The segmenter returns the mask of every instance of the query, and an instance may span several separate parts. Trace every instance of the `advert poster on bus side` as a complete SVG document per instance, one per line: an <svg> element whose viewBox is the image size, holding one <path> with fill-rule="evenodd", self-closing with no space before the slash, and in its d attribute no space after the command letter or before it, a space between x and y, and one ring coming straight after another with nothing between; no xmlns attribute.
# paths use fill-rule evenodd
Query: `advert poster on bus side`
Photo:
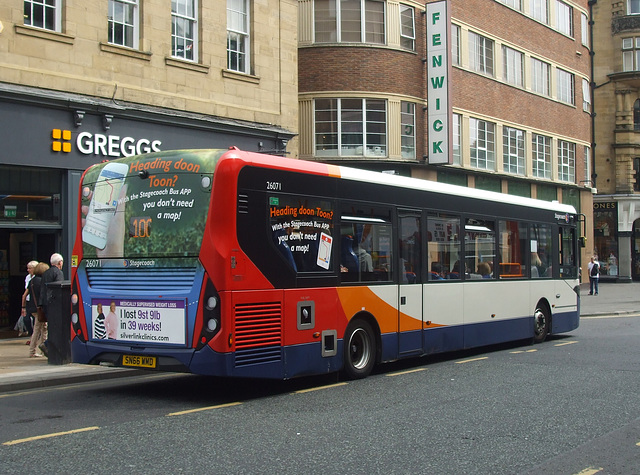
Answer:
<svg viewBox="0 0 640 475"><path fill-rule="evenodd" d="M111 340L152 343L186 344L185 318L185 302L181 300L143 300L121 299L92 299L92 335L94 340Z"/></svg>
<svg viewBox="0 0 640 475"><path fill-rule="evenodd" d="M268 210L273 242L278 250L296 272L308 272L332 270L332 264L331 260L333 243L333 209L330 201L310 198L306 199L290 196L281 195L269 197L269 206Z"/></svg>

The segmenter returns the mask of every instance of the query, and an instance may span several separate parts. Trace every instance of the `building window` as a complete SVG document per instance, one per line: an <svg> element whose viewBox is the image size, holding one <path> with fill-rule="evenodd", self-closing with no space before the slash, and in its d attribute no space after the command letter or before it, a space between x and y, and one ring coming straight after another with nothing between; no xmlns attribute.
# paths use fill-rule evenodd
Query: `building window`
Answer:
<svg viewBox="0 0 640 475"><path fill-rule="evenodd" d="M227 68L230 70L248 74L250 73L250 42L249 27L250 23L249 12L249 0L227 0Z"/></svg>
<svg viewBox="0 0 640 475"><path fill-rule="evenodd" d="M487 170L495 170L495 124L490 122L473 118L469 118L470 132L471 167Z"/></svg>
<svg viewBox="0 0 640 475"><path fill-rule="evenodd" d="M138 0L109 0L109 20L108 24L109 30L109 42L113 45L123 46L136 49L138 48Z"/></svg>
<svg viewBox="0 0 640 475"><path fill-rule="evenodd" d="M634 131L640 131L640 99L639 99L635 101L634 106L633 114L634 126Z"/></svg>
<svg viewBox="0 0 640 475"><path fill-rule="evenodd" d="M568 72L561 69L557 69L557 99L562 102L573 105L575 105L574 92L574 75Z"/></svg>
<svg viewBox="0 0 640 475"><path fill-rule="evenodd" d="M521 175L525 175L525 152L524 148L525 132L519 129L503 126L503 170L507 173Z"/></svg>
<svg viewBox="0 0 640 475"><path fill-rule="evenodd" d="M550 68L549 64L532 57L531 59L532 79L532 91L536 93L548 96L550 95Z"/></svg>
<svg viewBox="0 0 640 475"><path fill-rule="evenodd" d="M473 70L490 76L494 76L494 42L487 38L472 32L469 32L469 56L470 68Z"/></svg>
<svg viewBox="0 0 640 475"><path fill-rule="evenodd" d="M412 51L415 50L415 26L414 9L406 5L400 4L400 41L401 47Z"/></svg>
<svg viewBox="0 0 640 475"><path fill-rule="evenodd" d="M460 27L456 25L451 25L451 42L452 60L452 64L459 66L461 64L460 57Z"/></svg>
<svg viewBox="0 0 640 475"><path fill-rule="evenodd" d="M591 113L591 95L590 86L589 82L585 79L583 77L582 81L583 101L583 111Z"/></svg>
<svg viewBox="0 0 640 475"><path fill-rule="evenodd" d="M503 64L504 68L503 75L504 79L507 83L522 87L523 85L523 65L524 55L520 52L508 47L503 46Z"/></svg>
<svg viewBox="0 0 640 475"><path fill-rule="evenodd" d="M624 38L622 41L623 71L635 71L640 70L640 37L630 38Z"/></svg>
<svg viewBox="0 0 640 475"><path fill-rule="evenodd" d="M383 157L387 156L386 123L386 101L373 99L315 99L315 148L317 156L354 156Z"/></svg>
<svg viewBox="0 0 640 475"><path fill-rule="evenodd" d="M640 0L627 0L627 5L628 13L629 15L634 14L640 14Z"/></svg>
<svg viewBox="0 0 640 475"><path fill-rule="evenodd" d="M453 164L461 165L462 161L461 152L461 130L462 116L459 114L452 114L453 136Z"/></svg>
<svg viewBox="0 0 640 475"><path fill-rule="evenodd" d="M589 146L584 146L584 181L583 183L587 185L592 186L591 181L591 150Z"/></svg>
<svg viewBox="0 0 640 475"><path fill-rule="evenodd" d="M532 18L541 22L548 25L548 0L530 0L530 11Z"/></svg>
<svg viewBox="0 0 640 475"><path fill-rule="evenodd" d="M551 177L551 137L537 134L532 134L532 173L534 177L550 179Z"/></svg>
<svg viewBox="0 0 640 475"><path fill-rule="evenodd" d="M314 0L314 11L315 41L319 43L334 42L344 42L385 44L385 2L369 0Z"/></svg>
<svg viewBox="0 0 640 475"><path fill-rule="evenodd" d="M522 0L498 0L499 2L511 7L519 11L522 11Z"/></svg>
<svg viewBox="0 0 640 475"><path fill-rule="evenodd" d="M191 61L197 61L197 37L198 33L197 20L197 0L172 0L172 56Z"/></svg>
<svg viewBox="0 0 640 475"><path fill-rule="evenodd" d="M573 33L573 22L572 7L558 0L556 0L556 20L557 24L556 26L558 31L571 37Z"/></svg>
<svg viewBox="0 0 640 475"><path fill-rule="evenodd" d="M24 0L24 25L60 32L61 30L61 0Z"/></svg>
<svg viewBox="0 0 640 475"><path fill-rule="evenodd" d="M415 159L416 157L415 117L415 103L402 101L401 104L401 125L402 129L401 138L401 152L402 158L409 159Z"/></svg>
<svg viewBox="0 0 640 475"><path fill-rule="evenodd" d="M558 179L561 181L575 183L575 144L562 140L558 140Z"/></svg>
<svg viewBox="0 0 640 475"><path fill-rule="evenodd" d="M582 13L581 14L581 33L582 45L588 48L589 44L589 33L588 18L586 14Z"/></svg>

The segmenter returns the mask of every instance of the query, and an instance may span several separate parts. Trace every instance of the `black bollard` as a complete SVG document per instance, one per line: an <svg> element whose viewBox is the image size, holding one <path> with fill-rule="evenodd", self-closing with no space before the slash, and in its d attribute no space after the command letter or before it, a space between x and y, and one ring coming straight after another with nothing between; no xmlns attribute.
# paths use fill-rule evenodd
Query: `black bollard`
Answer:
<svg viewBox="0 0 640 475"><path fill-rule="evenodd" d="M51 291L53 300L47 307L48 335L48 363L54 365L62 365L72 363L70 341L70 325L71 321L70 312L70 281L59 281L46 284Z"/></svg>

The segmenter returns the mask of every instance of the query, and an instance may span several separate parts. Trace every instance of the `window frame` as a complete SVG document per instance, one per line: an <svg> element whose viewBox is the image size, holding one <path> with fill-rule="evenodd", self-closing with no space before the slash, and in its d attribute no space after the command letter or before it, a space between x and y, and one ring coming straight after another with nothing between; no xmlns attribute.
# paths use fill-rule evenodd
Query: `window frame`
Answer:
<svg viewBox="0 0 640 475"><path fill-rule="evenodd" d="M551 68L550 64L531 56L531 73L532 83L531 87L533 92L549 97L551 89L550 86L550 74Z"/></svg>
<svg viewBox="0 0 640 475"><path fill-rule="evenodd" d="M411 51L415 51L416 38L415 29L415 9L408 5L404 4L400 4L400 14L399 12L400 20L400 44L401 48ZM410 32L405 32L405 27L410 25L403 25L403 14L406 14L406 12L410 12L411 19Z"/></svg>
<svg viewBox="0 0 640 475"><path fill-rule="evenodd" d="M227 0L227 70L249 75L251 71L251 15L250 0ZM243 29L235 28L231 28L231 14L237 14L240 18L244 19ZM235 8L242 2L242 9L239 10ZM232 49L235 40L236 47Z"/></svg>
<svg viewBox="0 0 640 475"><path fill-rule="evenodd" d="M574 32L573 17L573 7L560 0L556 0L556 30L565 35L572 37Z"/></svg>
<svg viewBox="0 0 640 475"><path fill-rule="evenodd" d="M524 54L517 50L504 45L502 46L503 60L503 80L508 83L520 87L524 87Z"/></svg>
<svg viewBox="0 0 640 475"><path fill-rule="evenodd" d="M401 135L401 155L403 159L416 159L416 145L415 108L415 103L407 101L401 101L401 126L402 130Z"/></svg>
<svg viewBox="0 0 640 475"><path fill-rule="evenodd" d="M470 69L479 73L492 77L494 77L495 65L495 42L489 38L471 31L468 32L469 50L469 65Z"/></svg>
<svg viewBox="0 0 640 475"><path fill-rule="evenodd" d="M139 49L139 0L108 0L108 6L109 10L108 15L108 43L114 45L134 49ZM116 20L114 10L115 5L121 5L123 16L122 21ZM116 31L119 26L122 30L122 41L116 41ZM130 31L131 43L127 42L127 31ZM127 16L132 16L131 23L127 23Z"/></svg>
<svg viewBox="0 0 640 475"><path fill-rule="evenodd" d="M530 8L529 10L532 18L544 24L549 25L549 7L548 0L530 0Z"/></svg>
<svg viewBox="0 0 640 475"><path fill-rule="evenodd" d="M24 25L27 26L44 30L62 33L62 0L53 0L53 5L46 4L46 0L24 0L23 5L23 11ZM42 17L36 20L34 18L34 11L39 5L42 9ZM47 20L47 13L51 13L54 17L48 22ZM29 10L29 16L27 14ZM37 24L41 22L41 25Z"/></svg>
<svg viewBox="0 0 640 475"><path fill-rule="evenodd" d="M469 117L469 124L470 154L471 155L470 162L472 168L495 171L495 129L496 125L495 123L472 117ZM484 153L484 157L479 156Z"/></svg>
<svg viewBox="0 0 640 475"><path fill-rule="evenodd" d="M560 68L556 68L557 85L556 92L558 101L575 106L575 78L574 74Z"/></svg>
<svg viewBox="0 0 640 475"><path fill-rule="evenodd" d="M551 179L552 163L552 156L551 151L552 141L551 137L540 134L533 133L531 142L532 146L532 175L537 178Z"/></svg>
<svg viewBox="0 0 640 475"><path fill-rule="evenodd" d="M171 5L172 28L171 35L171 57L187 61L198 62L199 58L198 52L199 30L198 20L199 16L199 7L198 0L172 0ZM188 25L188 28L183 28L184 35L176 35L177 24ZM183 54L178 54L178 48L179 40L182 40L184 45ZM174 10L174 4L186 11L181 12ZM189 49L188 44L191 44L191 57L186 53ZM185 32L191 29L191 37ZM189 17L189 6L193 14Z"/></svg>
<svg viewBox="0 0 640 475"><path fill-rule="evenodd" d="M314 5L314 16L313 20L314 34L314 43L348 43L379 44L383 45L387 44L387 38L386 23L388 14L386 1L377 0L315 0ZM369 8L370 4L378 4L382 7L381 16L381 21L376 21L372 15L379 13ZM354 5L358 3L357 11L360 19L347 18L348 11L355 12L355 7L350 10L346 8L350 3ZM360 39L347 41L342 38L359 31ZM358 27L350 32L345 28L349 24ZM374 25L382 25L382 31L375 31ZM319 13L325 13L327 18L319 18ZM319 38L319 30L326 38ZM323 30L318 29L320 25L325 26ZM382 39L376 40L376 36ZM414 36L415 34L415 23L414 25ZM400 24L400 32L402 29ZM326 8L319 8L321 6Z"/></svg>
<svg viewBox="0 0 640 475"><path fill-rule="evenodd" d="M631 72L640 70L640 37L630 37L622 39L622 52L623 72Z"/></svg>
<svg viewBox="0 0 640 475"><path fill-rule="evenodd" d="M575 162L576 144L574 143L563 140L558 140L557 146L558 160L558 180L564 182L571 183L575 183Z"/></svg>
<svg viewBox="0 0 640 475"><path fill-rule="evenodd" d="M510 174L524 176L525 174L525 151L526 131L519 129L513 127L503 126L503 171Z"/></svg>
<svg viewBox="0 0 640 475"><path fill-rule="evenodd" d="M461 56L460 51L461 47L460 44L461 40L460 31L460 26L453 24L451 26L451 46L452 64L459 66L461 65Z"/></svg>
<svg viewBox="0 0 640 475"><path fill-rule="evenodd" d="M633 15L640 14L640 0L627 0L627 15Z"/></svg>
<svg viewBox="0 0 640 475"><path fill-rule="evenodd" d="M363 98L315 98L314 103L314 155L325 157L388 157L388 103L387 99ZM329 153L318 153L318 127L318 123L335 124L328 130L319 134L335 136L335 142L326 142L336 147L322 150ZM384 113L384 133L375 130L375 127L383 123L383 120L375 120L380 113ZM333 106L328 109L318 109L318 101L329 101ZM353 142L349 144L346 139L349 135L354 136L361 135L361 142ZM368 140L376 136L383 137L384 145ZM318 121L320 113L328 116L330 120ZM361 153L348 153L359 148L362 148ZM355 109L355 103L359 101L362 106ZM380 107L374 109L374 105L383 105L384 112ZM359 122L361 127L356 126ZM330 152L335 149L335 153Z"/></svg>

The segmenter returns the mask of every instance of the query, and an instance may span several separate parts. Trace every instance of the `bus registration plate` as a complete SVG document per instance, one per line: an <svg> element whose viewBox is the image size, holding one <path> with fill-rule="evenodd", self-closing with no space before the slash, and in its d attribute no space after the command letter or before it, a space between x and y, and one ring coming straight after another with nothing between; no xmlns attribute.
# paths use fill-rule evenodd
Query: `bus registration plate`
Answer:
<svg viewBox="0 0 640 475"><path fill-rule="evenodd" d="M123 359L122 364L124 366L138 367L149 368L156 368L156 357L147 356L127 355L123 355Z"/></svg>

